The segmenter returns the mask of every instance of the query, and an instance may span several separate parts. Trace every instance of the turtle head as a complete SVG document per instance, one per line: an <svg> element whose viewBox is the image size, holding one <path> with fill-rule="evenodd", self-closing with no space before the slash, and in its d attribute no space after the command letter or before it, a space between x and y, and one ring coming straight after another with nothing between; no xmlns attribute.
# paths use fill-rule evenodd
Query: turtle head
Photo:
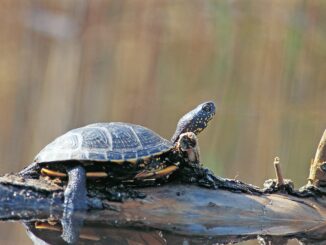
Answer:
<svg viewBox="0 0 326 245"><path fill-rule="evenodd" d="M206 102L199 105L194 109L183 116L179 121L177 125L176 131L171 139L172 143L176 143L181 133L192 132L197 135L199 133L204 129L207 127L208 122L212 119L215 114L215 106L214 102L208 101L210 102Z"/></svg>

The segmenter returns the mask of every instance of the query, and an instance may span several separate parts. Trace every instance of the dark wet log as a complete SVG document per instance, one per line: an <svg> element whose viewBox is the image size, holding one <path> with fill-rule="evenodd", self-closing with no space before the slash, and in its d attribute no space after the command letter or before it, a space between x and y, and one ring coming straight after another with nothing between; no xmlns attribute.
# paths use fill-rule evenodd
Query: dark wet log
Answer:
<svg viewBox="0 0 326 245"><path fill-rule="evenodd" d="M63 197L62 188L50 182L48 182L43 179L37 180L29 179L24 179L15 175L10 174L0 177L0 220L18 220L31 219L32 217L41 218L48 217L51 207L57 207L59 212L61 209Z"/></svg>
<svg viewBox="0 0 326 245"><path fill-rule="evenodd" d="M90 211L85 218L85 223L93 223L107 225L113 225L118 227L153 228L182 235L192 235L208 237L212 236L239 235L267 235L288 236L295 233L300 234L307 231L314 232L314 236L321 230L325 230L326 218L326 201L324 197L316 198L300 198L284 194L269 194L253 195L242 193L235 193L222 189L213 190L193 185L177 184L167 184L160 187L152 187L136 189L148 195L143 199L129 199L123 202L115 202L90 198L89 201L90 205L100 201L105 209ZM46 182L38 183L39 180L27 181L13 175L9 175L0 178L0 220L30 220L43 219L51 216L60 219L63 200L61 187ZM98 202L95 206L99 207Z"/></svg>

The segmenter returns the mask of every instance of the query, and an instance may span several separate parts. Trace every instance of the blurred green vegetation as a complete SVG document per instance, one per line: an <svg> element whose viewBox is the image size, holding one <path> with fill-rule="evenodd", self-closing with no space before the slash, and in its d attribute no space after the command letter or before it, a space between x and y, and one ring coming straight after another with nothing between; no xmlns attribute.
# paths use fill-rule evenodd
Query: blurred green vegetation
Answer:
<svg viewBox="0 0 326 245"><path fill-rule="evenodd" d="M99 121L125 121L147 126L167 138L171 137L179 118L199 103L213 99L217 105L217 116L199 137L204 164L220 175L260 185L264 179L274 177L272 162L275 155L280 157L285 176L294 180L298 187L306 182L310 160L313 156L320 137L326 126L326 68L326 1L283 0L203 1L190 0L184 1L143 0L131 1L110 0L106 1L43 1L3 0L0 4L0 147L1 173L19 170L32 161L35 154L52 139L72 128Z"/></svg>

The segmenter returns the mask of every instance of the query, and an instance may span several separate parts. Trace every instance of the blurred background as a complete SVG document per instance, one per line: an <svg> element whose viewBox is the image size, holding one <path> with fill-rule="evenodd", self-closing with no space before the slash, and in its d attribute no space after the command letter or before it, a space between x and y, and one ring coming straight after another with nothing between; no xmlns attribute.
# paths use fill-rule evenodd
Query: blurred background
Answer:
<svg viewBox="0 0 326 245"><path fill-rule="evenodd" d="M203 163L219 175L240 180L261 186L265 179L274 177L272 161L276 155L280 157L285 177L293 179L297 187L306 183L310 162L323 131L326 127L326 1L283 0L203 1L191 0L183 1L149 0L125 1L117 0L97 1L75 0L24 1L1 0L0 8L0 174L18 171L31 162L40 149L56 137L70 129L90 123L104 121L122 121L140 124L152 129L168 139L173 135L178 119L198 104L208 100L216 101L217 108L216 117L199 137ZM16 234L16 226L2 226L0 233L3 241L10 236L9 244L30 243L23 233Z"/></svg>

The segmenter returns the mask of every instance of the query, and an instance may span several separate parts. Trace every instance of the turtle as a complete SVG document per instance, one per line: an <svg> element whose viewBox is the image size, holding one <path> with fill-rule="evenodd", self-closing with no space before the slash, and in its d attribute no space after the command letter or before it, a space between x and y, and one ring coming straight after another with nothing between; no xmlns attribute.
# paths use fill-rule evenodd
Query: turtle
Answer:
<svg viewBox="0 0 326 245"><path fill-rule="evenodd" d="M42 149L36 156L32 164L28 166L20 172L20 176L30 176L37 177L44 175L55 177L68 177L68 183L65 189L64 196L64 204L68 207L75 210L82 210L87 208L86 199L87 194L86 183L86 178L108 178L114 181L144 181L150 179L168 178L172 173L178 169L178 165L188 161L199 162L199 158L198 154L194 154L190 150L197 142L196 135L204 129L215 114L215 105L213 101L208 101L199 105L194 109L186 114L179 120L174 134L170 140L165 139L153 131L145 127L129 123L120 122L96 123L71 130L56 139ZM188 154L192 154L192 158L187 159Z"/></svg>

